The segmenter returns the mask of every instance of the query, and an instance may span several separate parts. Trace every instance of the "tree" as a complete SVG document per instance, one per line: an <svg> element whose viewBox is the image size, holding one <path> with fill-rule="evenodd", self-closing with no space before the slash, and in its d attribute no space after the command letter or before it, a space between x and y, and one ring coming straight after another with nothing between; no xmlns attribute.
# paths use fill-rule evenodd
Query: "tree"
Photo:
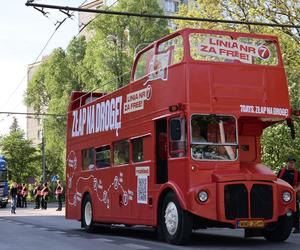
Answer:
<svg viewBox="0 0 300 250"><path fill-rule="evenodd" d="M29 177L39 178L41 173L41 165L39 165L41 157L33 146L31 141L24 139L24 133L19 127L15 117L11 126L9 134L1 138L0 143L1 148L2 152L5 156L8 163L8 167L9 179L10 179L19 183L27 182Z"/></svg>
<svg viewBox="0 0 300 250"><path fill-rule="evenodd" d="M280 24L289 24L300 25L300 9L298 0L263 0L259 1L241 0L226 0L222 1L212 0L198 0L187 6L181 6L179 14L188 16L205 18L247 21L266 22ZM219 23L178 21L177 23L179 28L190 27L194 27L208 29L214 29L252 33L272 34L278 36L281 44L281 48L288 80L289 90L291 102L293 109L299 109L300 105L299 97L300 79L300 60L299 56L300 48L300 30L293 28L277 28L260 26L229 24ZM262 149L263 155L262 159L264 163L272 167L276 171L285 161L288 154L298 157L299 153L300 139L292 140L288 129L285 123L278 123L266 129L262 137ZM300 137L299 124L299 119L295 118L296 136Z"/></svg>
<svg viewBox="0 0 300 250"><path fill-rule="evenodd" d="M49 113L65 115L67 110L71 91L92 91L99 90L107 92L129 83L129 72L132 64L134 51L138 44L142 44L155 40L168 32L166 25L166 21L159 20L99 15L93 22L90 29L94 30L95 35L90 41L86 41L84 37L74 38L70 43L66 51L59 48L55 49L40 66L29 83L25 96L25 102L30 105L37 111L45 111ZM53 174L63 176L64 172L65 159L66 123L66 116L53 116L44 118L43 123L43 127L46 144L46 173L47 177ZM148 0L130 1L120 0L114 10L136 12L144 11L149 13L162 14L162 10L159 7L156 1Z"/></svg>
<svg viewBox="0 0 300 250"><path fill-rule="evenodd" d="M84 61L89 73L97 78L99 81L89 82L90 89L98 88L104 91L109 91L128 84L130 79L130 71L132 64L134 53L137 47L153 41L168 33L167 24L166 20L108 15L99 15L93 22L90 29L95 30L95 35L88 44L87 49L87 55ZM164 14L157 2L152 0L119 0L117 5L112 10L117 11L155 14Z"/></svg>

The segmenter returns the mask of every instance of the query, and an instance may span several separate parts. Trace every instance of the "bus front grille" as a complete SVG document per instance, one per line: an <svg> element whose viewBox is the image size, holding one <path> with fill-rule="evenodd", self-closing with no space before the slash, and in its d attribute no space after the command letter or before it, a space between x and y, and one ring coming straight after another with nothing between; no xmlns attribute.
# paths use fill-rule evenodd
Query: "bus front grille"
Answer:
<svg viewBox="0 0 300 250"><path fill-rule="evenodd" d="M232 185L226 185L224 189L225 197L225 212L226 218L232 220L236 218L248 218L248 192L244 184L234 184Z"/></svg>
<svg viewBox="0 0 300 250"><path fill-rule="evenodd" d="M273 197L272 186L270 185L254 184L252 187L250 195L251 205L251 217L254 218L258 218L271 219L273 216Z"/></svg>
<svg viewBox="0 0 300 250"><path fill-rule="evenodd" d="M255 184L251 187L250 194L244 184L232 184L230 185L225 185L224 190L225 209L225 213L226 219L231 220L239 218L254 218L258 218L271 219L273 216L273 194L271 185ZM248 206L248 200L250 200L250 206ZM250 215L249 212L248 207L250 207ZM248 195L250 195L250 199L248 199Z"/></svg>

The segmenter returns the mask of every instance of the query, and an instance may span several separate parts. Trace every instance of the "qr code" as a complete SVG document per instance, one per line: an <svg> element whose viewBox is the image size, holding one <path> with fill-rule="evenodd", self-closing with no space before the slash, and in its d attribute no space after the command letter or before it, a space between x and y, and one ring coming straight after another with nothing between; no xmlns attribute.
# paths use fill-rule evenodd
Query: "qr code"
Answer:
<svg viewBox="0 0 300 250"><path fill-rule="evenodd" d="M147 204L148 182L148 177L146 176L138 176L137 194L137 202L140 203Z"/></svg>

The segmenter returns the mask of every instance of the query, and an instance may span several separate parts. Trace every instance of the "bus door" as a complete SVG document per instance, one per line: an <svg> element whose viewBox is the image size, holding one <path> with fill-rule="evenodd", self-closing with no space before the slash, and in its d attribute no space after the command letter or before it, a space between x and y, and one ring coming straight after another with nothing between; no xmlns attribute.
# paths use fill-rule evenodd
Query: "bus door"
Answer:
<svg viewBox="0 0 300 250"><path fill-rule="evenodd" d="M167 124L167 120L168 119L164 118L155 121L156 137L156 174L157 172L156 179L156 183L159 184L164 183L168 181L168 149Z"/></svg>
<svg viewBox="0 0 300 250"><path fill-rule="evenodd" d="M111 214L112 218L118 221L123 222L122 220L126 220L131 218L131 208L132 202L129 202L132 200L133 192L131 185L130 160L130 147L129 140L123 140L117 141L113 143L113 166L111 169L112 184L111 185L112 202L111 207Z"/></svg>

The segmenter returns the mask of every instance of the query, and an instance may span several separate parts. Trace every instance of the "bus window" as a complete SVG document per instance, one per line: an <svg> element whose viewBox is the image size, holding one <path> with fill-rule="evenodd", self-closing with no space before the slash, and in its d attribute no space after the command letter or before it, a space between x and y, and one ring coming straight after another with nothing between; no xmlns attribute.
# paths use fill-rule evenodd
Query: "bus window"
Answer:
<svg viewBox="0 0 300 250"><path fill-rule="evenodd" d="M90 149L83 149L82 152L82 170L86 170L93 169L94 167L94 149L92 148L88 148Z"/></svg>
<svg viewBox="0 0 300 250"><path fill-rule="evenodd" d="M230 36L206 34L192 33L189 37L190 47L190 51L191 57L195 60L211 61L222 62L229 62L233 63L237 61L244 63L250 64L267 65L278 65L278 55L275 42L262 39L258 39L245 37L240 37L237 39L232 39Z"/></svg>
<svg viewBox="0 0 300 250"><path fill-rule="evenodd" d="M152 60L154 53L154 48L152 47L153 48L149 49L146 51L140 56L136 65L134 77L134 80L140 79L141 78L147 75L148 75L149 72L148 71L150 63Z"/></svg>
<svg viewBox="0 0 300 250"><path fill-rule="evenodd" d="M194 160L234 160L237 158L236 121L234 117L228 116L206 115L193 115L191 121L191 155Z"/></svg>
<svg viewBox="0 0 300 250"><path fill-rule="evenodd" d="M143 142L143 137L139 138L137 138L132 140L133 156L133 162L140 162L144 161L144 157Z"/></svg>
<svg viewBox="0 0 300 250"><path fill-rule="evenodd" d="M169 146L170 156L173 157L185 157L186 155L186 138L185 119L181 118L173 118L171 119L170 120L170 139Z"/></svg>
<svg viewBox="0 0 300 250"><path fill-rule="evenodd" d="M1 170L0 173L0 182L3 182L7 180L7 170Z"/></svg>
<svg viewBox="0 0 300 250"><path fill-rule="evenodd" d="M190 51L191 57L195 60L211 61L224 62L229 60L226 57L222 56L217 53L214 53L215 50L217 52L214 45L209 46L210 43L212 39L219 40L228 40L232 39L228 36L226 36L207 34L191 33L189 37L190 47Z"/></svg>
<svg viewBox="0 0 300 250"><path fill-rule="evenodd" d="M177 36L175 37L160 44L159 43L158 50L158 54L170 53L170 60L168 63L168 65L172 65L181 62L183 58L183 40L182 36Z"/></svg>
<svg viewBox="0 0 300 250"><path fill-rule="evenodd" d="M128 164L129 162L129 145L128 141L124 140L122 141L116 142L113 144L114 152L114 163L115 165L119 165Z"/></svg>
<svg viewBox="0 0 300 250"><path fill-rule="evenodd" d="M251 38L241 37L236 40L238 41L242 44L246 44L253 45L256 49L257 47L257 55L252 57L252 62L253 64L266 65L277 65L278 63L278 59L276 46L274 42L273 41L269 41L262 39L257 39Z"/></svg>
<svg viewBox="0 0 300 250"><path fill-rule="evenodd" d="M109 167L111 164L111 158L110 147L108 144L107 146L103 146L98 148L96 148L96 167L99 168Z"/></svg>

